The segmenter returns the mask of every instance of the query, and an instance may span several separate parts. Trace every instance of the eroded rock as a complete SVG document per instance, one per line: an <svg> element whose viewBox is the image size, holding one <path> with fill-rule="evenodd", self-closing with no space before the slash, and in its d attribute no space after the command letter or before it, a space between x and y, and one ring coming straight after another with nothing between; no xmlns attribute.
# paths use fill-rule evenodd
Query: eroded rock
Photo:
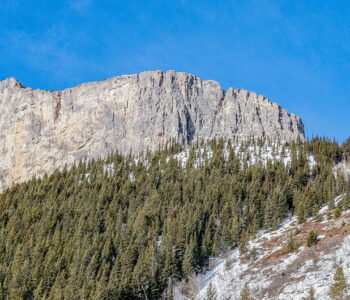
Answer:
<svg viewBox="0 0 350 300"><path fill-rule="evenodd" d="M146 149L154 150L168 139L175 139L184 144L188 143L195 139L211 139L215 137L233 138L251 136L277 138L287 141L304 138L304 127L300 118L293 114L288 114L286 110L261 95L238 89L222 90L218 82L210 80L204 81L193 75L186 73L151 71L138 74L121 76L98 82L85 83L73 88L55 92L26 88L13 77L0 82L0 190L19 182L51 172L86 156L89 159L103 156L117 149L124 153L138 153Z"/></svg>

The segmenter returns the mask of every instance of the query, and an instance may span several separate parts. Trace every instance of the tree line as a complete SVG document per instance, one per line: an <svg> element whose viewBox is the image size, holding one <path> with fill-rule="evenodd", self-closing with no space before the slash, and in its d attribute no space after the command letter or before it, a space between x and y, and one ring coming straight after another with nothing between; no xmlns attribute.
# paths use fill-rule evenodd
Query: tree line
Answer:
<svg viewBox="0 0 350 300"><path fill-rule="evenodd" d="M244 248L245 243L261 229L275 229L289 213L296 214L300 223L316 213L323 204L331 204L336 195L349 193L350 187L343 175L334 173L334 165L348 155L349 147L328 139L316 137L309 141L298 141L282 145L283 151L290 150L290 162L286 164L281 160L268 159L264 162L249 163L249 154L243 160L237 153L235 144L221 139L207 142L195 142L187 149L188 157L185 167L176 156L185 149L174 142L168 143L154 153L149 152L137 157L130 155L124 156L117 152L104 159L77 162L73 167L11 187L0 195L0 299L172 299L174 284L208 268L209 258L239 246ZM240 151L247 153L252 145L257 149L267 143L274 145L271 141L252 139L240 146ZM343 208L350 206L349 197L343 197ZM315 164L311 169L309 159L310 154L315 158Z"/></svg>

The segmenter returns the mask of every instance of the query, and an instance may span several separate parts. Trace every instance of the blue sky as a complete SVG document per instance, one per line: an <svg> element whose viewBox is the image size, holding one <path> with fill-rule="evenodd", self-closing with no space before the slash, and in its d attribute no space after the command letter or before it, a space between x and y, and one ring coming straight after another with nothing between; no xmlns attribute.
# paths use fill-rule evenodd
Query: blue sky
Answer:
<svg viewBox="0 0 350 300"><path fill-rule="evenodd" d="M350 1L274 0L241 1L219 0L184 1L148 0L130 1L94 0L40 1L26 0L2 0L0 8L0 80L13 76L28 87L52 90L63 89L88 81L101 80L118 75L142 72L146 70L174 70L192 73L204 79L213 79L219 81L224 89L230 87L247 89L262 94L303 118L307 136L319 134L334 137L340 142L350 135Z"/></svg>

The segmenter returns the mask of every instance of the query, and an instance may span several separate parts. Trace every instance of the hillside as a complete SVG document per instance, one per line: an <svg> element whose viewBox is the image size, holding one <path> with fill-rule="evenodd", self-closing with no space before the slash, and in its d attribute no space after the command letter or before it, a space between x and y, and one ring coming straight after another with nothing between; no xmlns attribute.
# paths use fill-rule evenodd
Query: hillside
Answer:
<svg viewBox="0 0 350 300"><path fill-rule="evenodd" d="M350 287L350 209L340 213L335 210L324 206L315 218L309 218L305 223L299 224L296 217L289 217L276 231L259 233L256 238L249 242L244 253L240 253L239 249L234 250L225 258L212 259L212 263L217 266L205 274L197 276L195 288L199 291L195 299L205 299L210 284L215 291L218 299L240 299L244 287L247 282L252 299L294 299L299 300L308 299L311 289L314 289L314 295L315 299L325 300L330 299L330 288L334 282L333 278L337 268L342 267L347 282ZM318 235L318 243L310 247L307 246L307 237L312 230ZM344 200L342 196L335 199L335 204L341 207ZM177 299L186 298L178 295ZM350 296L350 290L345 295Z"/></svg>
<svg viewBox="0 0 350 300"><path fill-rule="evenodd" d="M187 73L152 71L116 77L100 82L85 83L75 87L55 92L26 88L13 77L0 82L0 191L13 184L46 174L50 174L55 170L68 166L85 157L89 159L106 156L116 150L123 154L133 153L137 154L148 149L154 151L167 141L173 140L182 145L187 144L197 139L211 140L215 137L234 140L238 138L259 137L289 141L304 138L304 125L299 117L286 111L263 96L244 90L231 88L224 92L217 81L204 80Z"/></svg>
<svg viewBox="0 0 350 300"><path fill-rule="evenodd" d="M318 215L319 210L327 204L332 207L338 204L333 201L338 195L345 195L338 209L340 213L349 209L349 184L341 173L335 171L342 163L345 152L335 141L316 138L305 142L280 143L263 139L243 141L233 143L222 140L202 141L185 147L175 143L169 143L158 151L126 156L116 152L103 159L79 162L70 169L57 170L51 175L15 185L0 195L0 293L2 299L175 299L180 286L189 287L184 291L189 296L192 279L211 270L212 259L234 251L231 258L236 259L237 249L247 249L246 253L251 253L249 241L260 237L260 233L274 231L292 214L302 226L295 240L303 242L310 218ZM277 264L276 260L269 261L268 251L281 258L281 266L286 256L280 252L286 239L274 239L274 234L266 233L255 244L264 254L256 250L256 257L266 261L265 266ZM247 257L245 261L232 260L232 266L236 266L239 274L245 267L248 279L250 267L259 269L263 265L255 265ZM316 228L320 239L325 228ZM261 297L269 297L266 290L261 289ZM342 228L332 233L335 237L342 232ZM319 245L333 240L322 238ZM252 293L256 292L254 285L255 280L252 276ZM232 276L228 269L224 276ZM217 287L224 291L228 286ZM290 256L296 259L297 253Z"/></svg>

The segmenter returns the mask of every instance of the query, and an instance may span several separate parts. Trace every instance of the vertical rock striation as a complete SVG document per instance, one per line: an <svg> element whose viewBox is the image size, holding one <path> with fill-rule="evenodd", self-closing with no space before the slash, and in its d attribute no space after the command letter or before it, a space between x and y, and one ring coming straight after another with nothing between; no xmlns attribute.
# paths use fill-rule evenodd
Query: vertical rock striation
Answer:
<svg viewBox="0 0 350 300"><path fill-rule="evenodd" d="M291 114L263 96L244 90L236 89L222 90L218 82L210 80L204 81L193 75L186 73L152 71L139 74L120 76L100 82L85 83L73 88L55 92L26 88L13 77L0 82L0 190L12 184L30 179L34 175L39 176L67 165L72 165L74 161L85 157L89 159L103 156L117 149L124 153L132 152L137 153L148 148L155 151L161 143L174 138L185 145L195 139L211 139L215 137L231 138L251 136L277 138L287 141L304 138L304 130L302 121L298 116Z"/></svg>

